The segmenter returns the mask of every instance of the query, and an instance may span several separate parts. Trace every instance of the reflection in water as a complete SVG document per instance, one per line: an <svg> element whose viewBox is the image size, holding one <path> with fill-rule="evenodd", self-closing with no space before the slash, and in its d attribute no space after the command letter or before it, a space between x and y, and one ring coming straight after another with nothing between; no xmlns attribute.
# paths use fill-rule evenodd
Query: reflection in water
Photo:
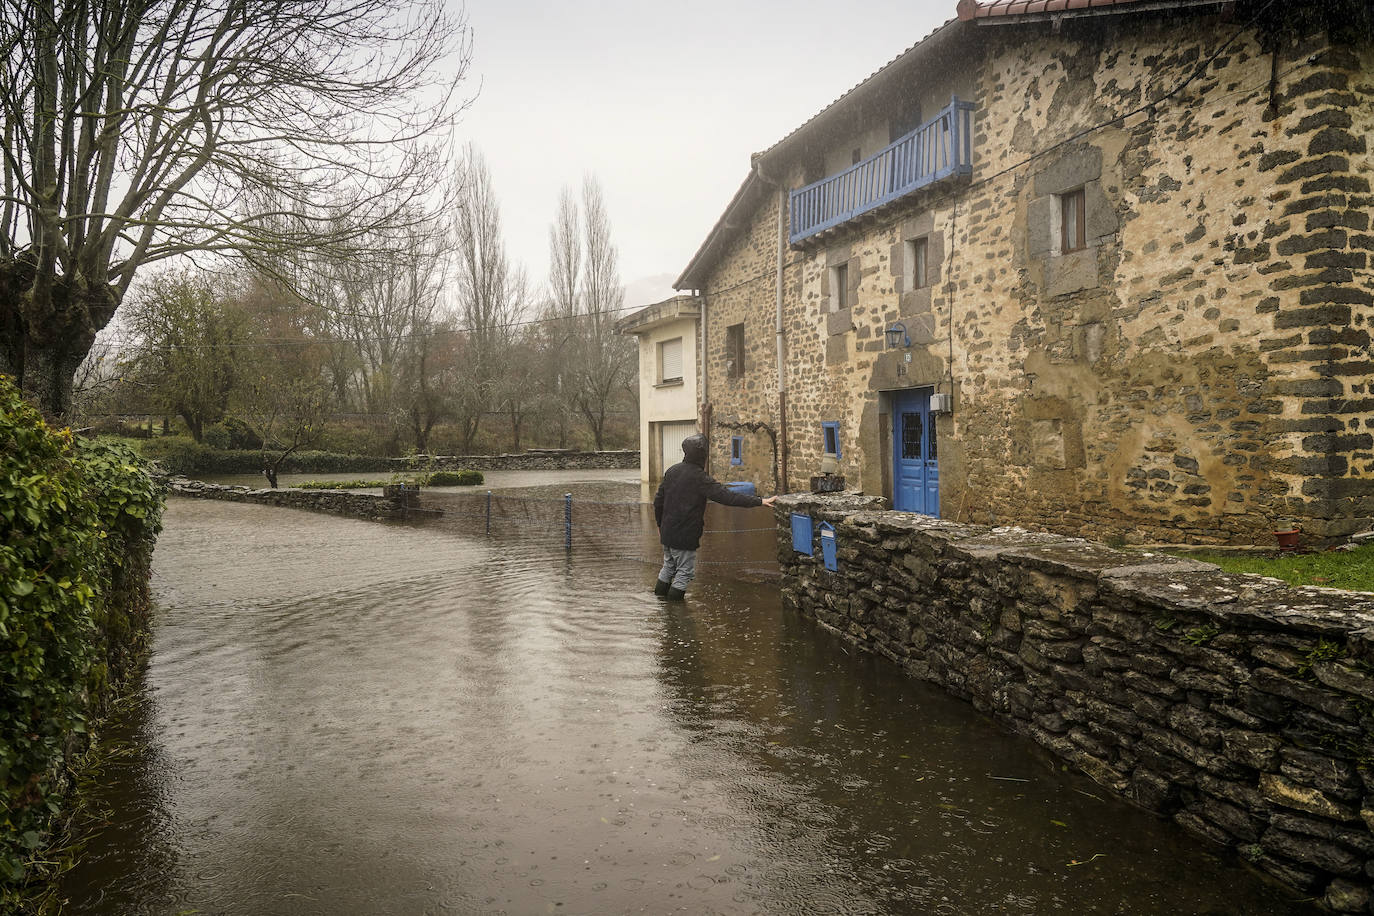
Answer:
<svg viewBox="0 0 1374 916"><path fill-rule="evenodd" d="M117 914L584 913L1299 913L1285 893L1144 813L1107 799L1091 783L1058 771L1028 742L1005 735L966 705L908 679L887 661L864 656L780 609L775 585L732 577L752 564L705 566L686 604L662 604L648 592L657 567L613 557L652 548L652 538L635 529L607 550L563 552L558 535L471 537L472 524L406 528L234 504L173 501L154 561L158 617L144 700L117 727L133 750L112 763L98 801L112 812L65 886L72 912ZM741 550L735 541L708 543L702 557L733 560L768 553L766 531ZM585 517L583 536L641 520L637 509ZM762 515L720 513L715 527L747 527Z"/></svg>

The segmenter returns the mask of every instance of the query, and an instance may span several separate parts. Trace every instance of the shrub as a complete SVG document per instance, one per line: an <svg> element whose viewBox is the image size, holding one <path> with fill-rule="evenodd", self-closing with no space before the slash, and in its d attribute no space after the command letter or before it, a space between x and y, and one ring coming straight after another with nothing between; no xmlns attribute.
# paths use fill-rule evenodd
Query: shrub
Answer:
<svg viewBox="0 0 1374 916"><path fill-rule="evenodd" d="M262 448L262 439L247 422L232 416L227 416L223 420L207 429L204 436L205 444L224 450L257 450ZM217 441L211 442L212 433Z"/></svg>
<svg viewBox="0 0 1374 916"><path fill-rule="evenodd" d="M483 474L477 470L466 470L447 471L443 470L433 472L422 479L422 483L429 486L466 486L479 485L484 482Z"/></svg>
<svg viewBox="0 0 1374 916"><path fill-rule="evenodd" d="M0 376L0 592L0 789L8 813L0 824L0 904L12 904L71 787L68 773L85 744L90 725L140 654L146 632L147 575L153 539L160 528L161 491L131 449L115 442L77 440L69 430L53 431L20 396L10 380Z"/></svg>

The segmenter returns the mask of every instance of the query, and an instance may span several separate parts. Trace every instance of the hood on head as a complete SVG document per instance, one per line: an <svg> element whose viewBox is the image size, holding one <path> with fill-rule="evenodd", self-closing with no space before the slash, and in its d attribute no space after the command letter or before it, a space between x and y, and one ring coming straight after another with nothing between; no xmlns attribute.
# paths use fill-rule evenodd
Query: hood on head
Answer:
<svg viewBox="0 0 1374 916"><path fill-rule="evenodd" d="M707 440L703 435L697 434L683 440L682 445L684 460L704 468L707 451Z"/></svg>

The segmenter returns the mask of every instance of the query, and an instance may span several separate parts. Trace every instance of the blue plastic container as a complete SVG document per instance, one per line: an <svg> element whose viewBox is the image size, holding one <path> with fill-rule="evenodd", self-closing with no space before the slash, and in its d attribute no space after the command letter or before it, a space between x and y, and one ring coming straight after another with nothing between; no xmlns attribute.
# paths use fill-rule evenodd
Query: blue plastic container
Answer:
<svg viewBox="0 0 1374 916"><path fill-rule="evenodd" d="M757 494L754 484L749 481L733 481L724 483L725 488L734 492L752 496Z"/></svg>
<svg viewBox="0 0 1374 916"><path fill-rule="evenodd" d="M809 515L795 514L791 514L792 543L794 551L809 556L813 555L813 520Z"/></svg>

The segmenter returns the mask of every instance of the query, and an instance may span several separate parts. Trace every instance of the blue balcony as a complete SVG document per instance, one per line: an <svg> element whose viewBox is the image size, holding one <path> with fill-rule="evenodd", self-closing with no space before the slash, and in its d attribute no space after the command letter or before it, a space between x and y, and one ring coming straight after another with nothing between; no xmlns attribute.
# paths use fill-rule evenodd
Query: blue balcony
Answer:
<svg viewBox="0 0 1374 916"><path fill-rule="evenodd" d="M938 115L875 154L834 175L790 192L790 242L795 244L952 176L968 176L973 171L971 150L973 103L959 101L956 96Z"/></svg>

